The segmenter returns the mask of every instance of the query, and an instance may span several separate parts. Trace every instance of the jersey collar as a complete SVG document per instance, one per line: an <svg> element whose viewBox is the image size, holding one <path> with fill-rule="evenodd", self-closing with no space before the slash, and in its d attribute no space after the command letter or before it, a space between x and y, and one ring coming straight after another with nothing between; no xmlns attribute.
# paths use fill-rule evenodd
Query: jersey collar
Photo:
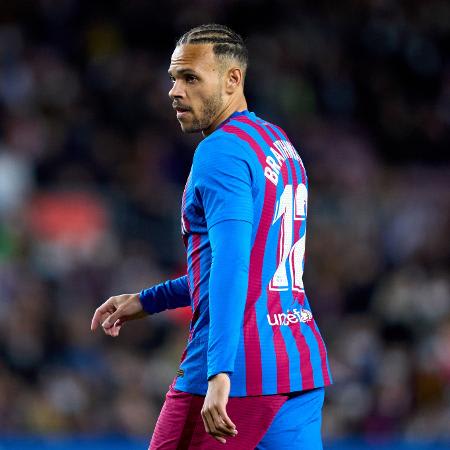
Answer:
<svg viewBox="0 0 450 450"><path fill-rule="evenodd" d="M240 111L236 111L221 123L218 126L215 131L221 128L234 118L245 115L245 116L249 116L251 113L246 109L247 110Z"/></svg>

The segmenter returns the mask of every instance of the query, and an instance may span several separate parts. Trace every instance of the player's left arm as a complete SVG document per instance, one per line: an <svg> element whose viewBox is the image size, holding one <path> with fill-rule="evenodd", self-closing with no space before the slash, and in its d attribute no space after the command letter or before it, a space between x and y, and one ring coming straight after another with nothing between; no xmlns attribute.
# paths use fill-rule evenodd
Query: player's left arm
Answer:
<svg viewBox="0 0 450 450"><path fill-rule="evenodd" d="M236 428L226 413L226 409L230 388L229 374L233 372L244 314L247 291L253 216L252 181L252 167L245 149L234 141L224 138L207 141L208 145L200 146L194 158L193 175L196 191L205 213L212 254L209 287L209 312L210 320L208 350L208 390L202 411L202 415L206 431L223 443L226 436L235 436Z"/></svg>

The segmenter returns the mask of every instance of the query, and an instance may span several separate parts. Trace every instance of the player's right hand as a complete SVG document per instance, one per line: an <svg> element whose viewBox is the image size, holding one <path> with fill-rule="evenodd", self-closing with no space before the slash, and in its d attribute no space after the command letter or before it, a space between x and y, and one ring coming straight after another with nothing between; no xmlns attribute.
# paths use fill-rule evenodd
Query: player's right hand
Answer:
<svg viewBox="0 0 450 450"><path fill-rule="evenodd" d="M101 325L105 334L115 337L119 335L120 330L124 322L131 320L135 320L146 316L147 314L143 309L139 297L139 293L134 294L125 294L111 297L105 302L97 308L93 316L91 324L91 330L94 331Z"/></svg>

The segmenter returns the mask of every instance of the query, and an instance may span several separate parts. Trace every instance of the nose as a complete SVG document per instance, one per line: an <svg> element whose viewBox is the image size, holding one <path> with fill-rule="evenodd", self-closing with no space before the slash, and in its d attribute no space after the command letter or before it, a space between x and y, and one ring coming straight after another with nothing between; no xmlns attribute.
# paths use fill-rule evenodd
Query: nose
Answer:
<svg viewBox="0 0 450 450"><path fill-rule="evenodd" d="M180 82L178 80L174 82L173 85L168 94L169 96L172 100L176 98L183 98L184 96L184 91L182 87Z"/></svg>

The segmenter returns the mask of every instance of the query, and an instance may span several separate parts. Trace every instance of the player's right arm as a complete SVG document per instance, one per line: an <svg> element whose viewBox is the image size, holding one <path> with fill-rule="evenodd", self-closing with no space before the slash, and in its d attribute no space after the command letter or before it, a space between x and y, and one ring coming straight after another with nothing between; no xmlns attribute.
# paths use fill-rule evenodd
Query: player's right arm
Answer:
<svg viewBox="0 0 450 450"><path fill-rule="evenodd" d="M144 310L139 299L139 293L133 294L124 294L111 297L96 309L91 322L91 330L94 331L101 325L105 333L106 334L114 337L118 336L123 323L130 320L135 320L146 316L148 314Z"/></svg>
<svg viewBox="0 0 450 450"><path fill-rule="evenodd" d="M187 276L183 276L174 280L169 280L165 282L143 290L139 293L125 294L111 297L95 310L91 324L91 330L94 331L101 325L105 333L114 337L118 335L123 324L127 321L134 320L169 309L173 309L190 305L191 300L188 287Z"/></svg>
<svg viewBox="0 0 450 450"><path fill-rule="evenodd" d="M188 285L187 274L174 280L169 280L163 283L151 287L147 289L142 290L138 296L144 310L149 314L153 314L171 309L188 306L191 304L191 299Z"/></svg>

